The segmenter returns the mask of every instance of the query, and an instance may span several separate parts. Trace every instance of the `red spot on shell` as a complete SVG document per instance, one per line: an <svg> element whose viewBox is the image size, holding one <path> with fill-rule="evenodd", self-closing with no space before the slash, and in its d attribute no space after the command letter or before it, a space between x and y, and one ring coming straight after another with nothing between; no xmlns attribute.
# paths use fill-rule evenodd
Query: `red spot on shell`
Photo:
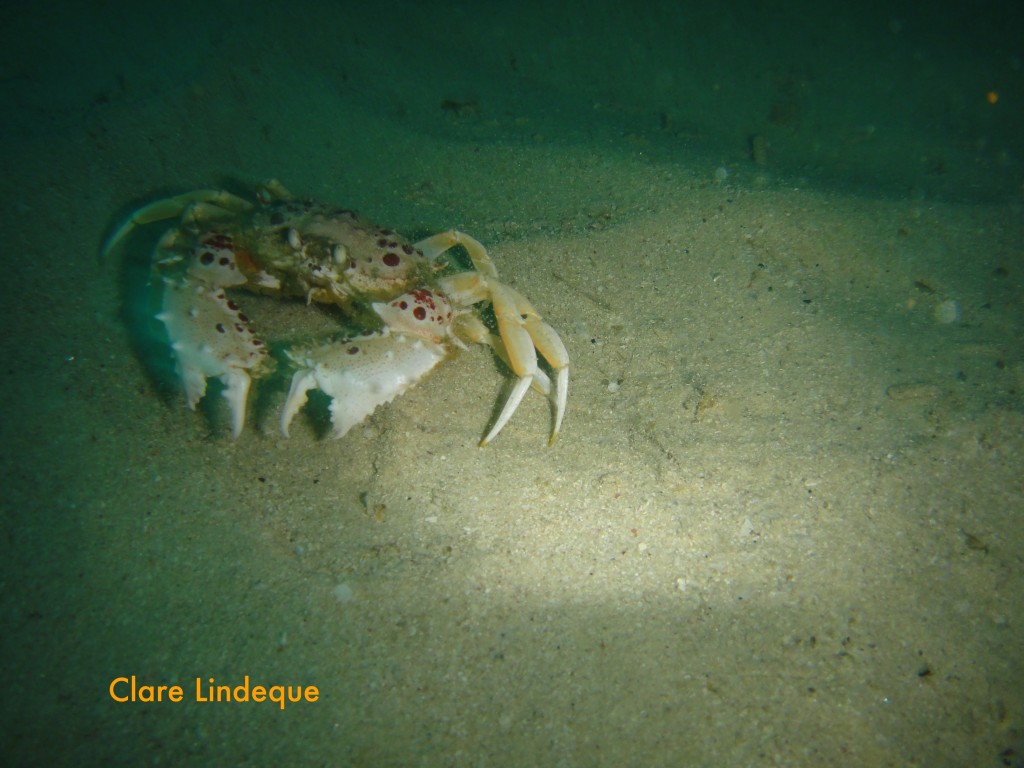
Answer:
<svg viewBox="0 0 1024 768"><path fill-rule="evenodd" d="M238 310L238 305L232 300L228 300L227 302L227 306L229 310L236 311Z"/></svg>
<svg viewBox="0 0 1024 768"><path fill-rule="evenodd" d="M347 349L347 353L350 355L354 355L358 353L359 351L359 347L357 346L352 346Z"/></svg>
<svg viewBox="0 0 1024 768"><path fill-rule="evenodd" d="M398 301L398 305L401 310L405 310L408 309L408 303L403 300L399 302Z"/></svg>
<svg viewBox="0 0 1024 768"><path fill-rule="evenodd" d="M434 297L432 292L429 289L415 289L410 292L416 302L428 306L431 310L435 309Z"/></svg>
<svg viewBox="0 0 1024 768"><path fill-rule="evenodd" d="M199 259L202 264L207 265L213 264L214 257L212 253L206 250L204 250L200 255Z"/></svg>
<svg viewBox="0 0 1024 768"><path fill-rule="evenodd" d="M419 320L425 320L427 313L423 306L417 306L413 311L413 315Z"/></svg>
<svg viewBox="0 0 1024 768"><path fill-rule="evenodd" d="M226 331L225 326L221 323L217 323L215 327L216 327L216 330L220 333L225 333Z"/></svg>
<svg viewBox="0 0 1024 768"><path fill-rule="evenodd" d="M391 267L397 267L401 263L401 259L399 255L394 253L388 253L383 256L382 260L385 265Z"/></svg>

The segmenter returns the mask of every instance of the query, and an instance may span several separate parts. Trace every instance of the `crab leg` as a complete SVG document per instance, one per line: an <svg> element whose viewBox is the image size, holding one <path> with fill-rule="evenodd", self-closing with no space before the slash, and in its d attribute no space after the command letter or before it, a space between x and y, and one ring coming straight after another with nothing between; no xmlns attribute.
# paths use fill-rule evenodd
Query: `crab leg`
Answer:
<svg viewBox="0 0 1024 768"><path fill-rule="evenodd" d="M486 278L496 279L498 274L484 246L474 238L456 230L449 230L419 241L415 245L427 258L436 263L437 259L444 253L456 245L462 245L469 254L475 269Z"/></svg>
<svg viewBox="0 0 1024 768"><path fill-rule="evenodd" d="M536 350L540 352L556 372L555 419L549 445L553 445L557 438L564 415L568 391L568 353L556 332L544 322L526 298L510 287L494 281L489 286L502 343L510 366L519 379L490 431L480 443L484 446L496 437L514 413L528 389L541 372L537 369Z"/></svg>
<svg viewBox="0 0 1024 768"><path fill-rule="evenodd" d="M223 190L208 190L197 190L170 198L159 200L145 206L132 214L106 241L99 252L104 259L119 243L137 227L182 216L192 206L203 205L205 209L218 209L222 212L243 213L252 209L252 203ZM190 215L185 223L197 220L202 220L202 216Z"/></svg>
<svg viewBox="0 0 1024 768"><path fill-rule="evenodd" d="M456 339L467 342L490 346L493 352L511 369L512 365L504 345L500 337L489 332L486 326L473 314L468 313L456 317L453 326ZM550 379L542 369L537 367L532 384L532 388L545 397L550 397L552 391Z"/></svg>
<svg viewBox="0 0 1024 768"><path fill-rule="evenodd" d="M563 342L553 328L542 320L538 315L534 314L526 319L526 328L536 348L553 368L556 374L554 400L556 411L552 434L549 440L549 446L554 444L557 439L563 419L567 402L569 381L568 354ZM543 374L538 368L537 374Z"/></svg>
<svg viewBox="0 0 1024 768"><path fill-rule="evenodd" d="M535 350L540 352L556 372L555 392L552 398L555 406L555 418L549 446L556 441L564 415L568 392L568 354L559 336L540 316L524 296L498 280L497 271L484 246L474 238L453 229L420 241L415 246L434 262L446 251L456 245L462 245L468 252L476 271L442 278L441 282L452 301L461 306L467 306L489 298L492 302L500 333L500 340L478 334L472 340L489 344L519 378L490 431L481 442L481 447L493 440L512 416L531 385L551 397L552 389L549 379L537 366Z"/></svg>

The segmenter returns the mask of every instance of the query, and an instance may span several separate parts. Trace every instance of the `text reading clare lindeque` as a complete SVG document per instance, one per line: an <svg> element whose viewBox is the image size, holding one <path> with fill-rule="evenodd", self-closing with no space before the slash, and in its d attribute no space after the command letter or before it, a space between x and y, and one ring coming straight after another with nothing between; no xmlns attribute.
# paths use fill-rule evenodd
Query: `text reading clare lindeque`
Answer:
<svg viewBox="0 0 1024 768"><path fill-rule="evenodd" d="M260 703L269 702L283 710L287 705L302 702L317 702L321 693L316 685L252 685L247 674L240 683L235 685L218 684L214 678L195 678L193 686L189 686L192 701L199 703ZM186 688L180 685L152 684L141 682L134 675L114 678L109 685L109 696L118 703L150 703L163 702L180 703L186 699Z"/></svg>

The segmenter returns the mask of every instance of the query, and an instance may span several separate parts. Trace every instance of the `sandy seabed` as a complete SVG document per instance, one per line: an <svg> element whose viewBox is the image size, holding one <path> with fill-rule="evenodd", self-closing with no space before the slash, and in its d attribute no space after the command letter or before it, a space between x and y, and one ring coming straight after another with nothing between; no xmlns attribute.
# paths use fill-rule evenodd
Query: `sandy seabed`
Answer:
<svg viewBox="0 0 1024 768"><path fill-rule="evenodd" d="M1017 147L949 149L975 158L957 196L955 173L930 162L911 184L842 184L777 168L738 139L731 153L674 109L654 110L647 126L611 96L588 105L599 128L544 105L574 72L567 66L540 82L544 66L515 43L529 34L506 19L512 73L533 72L520 100L496 110L494 73L441 50L423 74L376 60L380 43L348 31L346 65L332 63L323 31L300 58L293 35L239 9L208 17L190 54L163 71L147 59L147 26L115 4L72 28L98 41L126 40L117 57L84 46L32 59L43 20L17 13L21 59L6 52L6 97L14 105L5 148L2 437L4 750L16 764L627 766L685 765L1020 766L1024 752L1024 478L1024 357L1021 353L1024 232ZM220 397L190 413L173 379L169 354L143 313L148 255L161 231L142 230L108 261L95 256L104 237L139 203L192 188L223 185L242 195L271 174L300 194L352 207L415 238L454 226L485 241L503 279L527 296L564 338L572 360L569 406L559 442L549 449L550 406L531 394L493 445L476 447L509 387L508 373L486 348L466 350L338 442L325 437L325 401L304 410L286 441L276 430L287 377L261 383L242 438L232 443ZM331 329L330 315L262 297L239 297L260 329ZM243 686L317 686L317 701L197 701L196 685ZM783 152L812 121L786 79L762 130ZM822 169L870 162L874 133L852 128L815 149ZM111 681L134 675L139 686L182 686L181 701L114 701ZM436 50L440 28L416 25L419 50ZM996 192L976 182L989 162ZM885 156L916 152L915 136ZM457 32L473 23L449 8ZM570 57L557 36L546 51Z"/></svg>

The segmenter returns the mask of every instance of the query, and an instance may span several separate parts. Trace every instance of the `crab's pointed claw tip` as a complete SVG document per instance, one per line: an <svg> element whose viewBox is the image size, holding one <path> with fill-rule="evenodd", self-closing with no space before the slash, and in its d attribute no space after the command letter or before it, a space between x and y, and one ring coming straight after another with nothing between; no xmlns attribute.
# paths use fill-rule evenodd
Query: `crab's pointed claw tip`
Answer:
<svg viewBox="0 0 1024 768"><path fill-rule="evenodd" d="M569 375L569 370L567 365L558 370L556 376L556 385L554 394L555 410L555 423L548 443L549 447L553 446L557 440L565 413L568 395Z"/></svg>
<svg viewBox="0 0 1024 768"><path fill-rule="evenodd" d="M231 414L231 425L232 441L237 440L244 428L246 404L251 382L249 375L243 370L228 372L221 377L225 384L223 395L229 403Z"/></svg>
<svg viewBox="0 0 1024 768"><path fill-rule="evenodd" d="M531 375L524 375L518 381L512 390L502 410L490 431L481 442L481 445L485 445L497 436L516 410L530 386L533 378Z"/></svg>

